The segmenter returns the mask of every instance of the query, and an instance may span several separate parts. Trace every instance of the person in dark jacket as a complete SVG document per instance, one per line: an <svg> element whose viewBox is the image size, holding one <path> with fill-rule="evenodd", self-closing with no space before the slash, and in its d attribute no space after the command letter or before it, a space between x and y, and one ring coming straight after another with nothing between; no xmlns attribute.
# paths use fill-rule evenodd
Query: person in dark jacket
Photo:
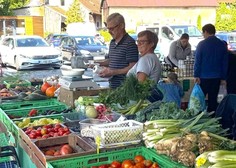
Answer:
<svg viewBox="0 0 236 168"><path fill-rule="evenodd" d="M216 29L215 31L215 26L211 24L207 24L202 27L202 30L204 38L198 45L196 51L194 66L194 74L195 82L199 84L200 84L202 90L206 97L207 94L208 96L208 105L207 110L208 112L215 111L218 105L217 101L217 97L219 90L220 85L226 85L227 74L228 68L228 53L227 48L224 42L216 37L215 35Z"/></svg>
<svg viewBox="0 0 236 168"><path fill-rule="evenodd" d="M235 53L231 51L229 51L228 59L229 58L228 72L227 81L226 79L227 83L227 93L230 94L236 94L236 72L235 74L236 70L236 53Z"/></svg>

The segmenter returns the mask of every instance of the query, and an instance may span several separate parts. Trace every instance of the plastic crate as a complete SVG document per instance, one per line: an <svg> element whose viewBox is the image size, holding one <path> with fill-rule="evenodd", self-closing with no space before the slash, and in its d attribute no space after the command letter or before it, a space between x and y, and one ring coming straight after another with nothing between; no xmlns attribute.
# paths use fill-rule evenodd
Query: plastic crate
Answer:
<svg viewBox="0 0 236 168"><path fill-rule="evenodd" d="M145 159L152 160L153 162L157 162L159 164L160 168L187 168L181 164L178 163L173 161L168 157L163 155L159 155L155 152L150 149L143 147L137 147L135 148L131 148L114 151L97 154L94 154L90 155L71 158L58 160L56 161L49 161L48 164L48 168L90 168L93 166L98 166L104 164L109 164L113 162L111 161L117 160L121 162L127 159L133 159L137 155L141 155L145 157Z"/></svg>
<svg viewBox="0 0 236 168"><path fill-rule="evenodd" d="M31 82L27 80L10 80L12 81L8 80L10 81L6 81L2 82L6 85L7 88L15 88L17 86L31 86Z"/></svg>
<svg viewBox="0 0 236 168"><path fill-rule="evenodd" d="M79 121L83 120L87 118L84 114L84 113L79 112L76 112L72 113L67 113L63 114L63 116L65 119L65 121L70 122L75 121Z"/></svg>
<svg viewBox="0 0 236 168"><path fill-rule="evenodd" d="M4 110L4 112L10 117L8 118L14 119L13 117L19 118L26 117L30 117L28 116L29 112L33 109L36 109L37 111L37 116L46 116L44 115L43 115L45 111L50 110L54 110L59 112L60 111L64 110L68 108L66 105L62 104L58 104L58 105L45 106L31 107L16 109ZM63 113L59 114L48 114L50 115L45 114L48 116L55 115L63 115Z"/></svg>
<svg viewBox="0 0 236 168"><path fill-rule="evenodd" d="M0 132L0 148L4 146L8 146L9 144L5 133ZM0 157L0 162L5 162L10 160L10 157Z"/></svg>
<svg viewBox="0 0 236 168"><path fill-rule="evenodd" d="M29 107L45 106L54 105L58 105L65 104L60 102L56 99L52 98L50 99L45 100L29 101L21 101L17 102L17 101L6 103L4 103L0 104L0 107L2 110L17 109Z"/></svg>
<svg viewBox="0 0 236 168"><path fill-rule="evenodd" d="M143 127L143 123L138 122L133 120L124 120L126 121L108 123L106 124L102 124L96 125L91 127L93 131L94 137L95 138L99 138L100 140L100 146L109 146L134 143L139 143L142 139Z"/></svg>

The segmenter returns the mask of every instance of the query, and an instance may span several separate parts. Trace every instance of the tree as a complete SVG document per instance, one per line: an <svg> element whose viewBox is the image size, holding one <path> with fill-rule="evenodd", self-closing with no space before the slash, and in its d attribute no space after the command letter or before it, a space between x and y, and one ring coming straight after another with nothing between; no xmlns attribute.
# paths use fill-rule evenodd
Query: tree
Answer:
<svg viewBox="0 0 236 168"><path fill-rule="evenodd" d="M11 10L25 6L28 2L29 4L29 0L0 0L0 16L13 16L13 11Z"/></svg>
<svg viewBox="0 0 236 168"><path fill-rule="evenodd" d="M84 20L82 16L82 14L80 8L80 4L79 0L74 0L74 1L71 5L66 13L67 18L65 22L66 25L70 24L68 23L79 22L83 22Z"/></svg>
<svg viewBox="0 0 236 168"><path fill-rule="evenodd" d="M219 30L227 31L236 30L236 4L235 2L233 3L220 3L220 4L216 11L216 24L215 22L216 30L220 31Z"/></svg>
<svg viewBox="0 0 236 168"><path fill-rule="evenodd" d="M201 15L198 15L197 22L197 27L200 31L202 28L201 19Z"/></svg>

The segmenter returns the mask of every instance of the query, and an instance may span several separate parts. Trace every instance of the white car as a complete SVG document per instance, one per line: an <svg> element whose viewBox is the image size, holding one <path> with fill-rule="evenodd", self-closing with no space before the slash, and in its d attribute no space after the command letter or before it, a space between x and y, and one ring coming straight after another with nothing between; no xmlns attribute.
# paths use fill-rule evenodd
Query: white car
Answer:
<svg viewBox="0 0 236 168"><path fill-rule="evenodd" d="M58 68L61 66L60 51L50 46L42 37L34 35L17 35L13 36L7 36L2 39L0 46L0 52L3 64L6 64L14 67L18 70L24 69L52 67L53 68Z"/></svg>

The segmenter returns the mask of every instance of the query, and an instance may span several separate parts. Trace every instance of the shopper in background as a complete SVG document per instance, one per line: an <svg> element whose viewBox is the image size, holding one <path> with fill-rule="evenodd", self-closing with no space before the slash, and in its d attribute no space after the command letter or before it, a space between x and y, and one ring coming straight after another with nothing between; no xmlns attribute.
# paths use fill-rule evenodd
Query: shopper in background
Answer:
<svg viewBox="0 0 236 168"><path fill-rule="evenodd" d="M216 37L215 35L216 29L215 31L215 26L211 24L206 24L206 25L202 27L203 37L204 35L204 40L199 43L197 47L196 52L194 66L194 72L195 82L199 84L200 84L201 88L205 95L205 96L208 95L208 105L207 110L208 112L215 111L218 105L217 102L217 97L219 90L220 85L226 85L227 72L228 68L228 53L227 48L224 42Z"/></svg>
<svg viewBox="0 0 236 168"><path fill-rule="evenodd" d="M163 102L175 102L180 108L181 106L181 98L182 98L184 94L183 89L179 81L178 82L178 77L176 73L175 73L172 72L167 75L167 79L165 82L164 80L159 82L157 86L159 89L163 94Z"/></svg>
<svg viewBox="0 0 236 168"><path fill-rule="evenodd" d="M185 33L181 35L180 39L175 41L170 45L169 54L165 59L165 62L171 65L173 67L171 68L178 67L178 61L181 60L186 60L187 56L191 57L192 53L191 52L191 46L189 42L189 35L186 33Z"/></svg>
<svg viewBox="0 0 236 168"><path fill-rule="evenodd" d="M125 22L124 18L121 14L117 13L114 13L108 16L106 24L107 28L113 39L111 40L109 48L108 58L105 62L100 62L100 66L104 66L107 68L103 68L103 69L99 74L100 77L109 78L110 86L110 88L114 89L121 85L125 78L127 73L134 65L138 60L139 56L138 55L138 50L134 40L126 31L125 28Z"/></svg>

